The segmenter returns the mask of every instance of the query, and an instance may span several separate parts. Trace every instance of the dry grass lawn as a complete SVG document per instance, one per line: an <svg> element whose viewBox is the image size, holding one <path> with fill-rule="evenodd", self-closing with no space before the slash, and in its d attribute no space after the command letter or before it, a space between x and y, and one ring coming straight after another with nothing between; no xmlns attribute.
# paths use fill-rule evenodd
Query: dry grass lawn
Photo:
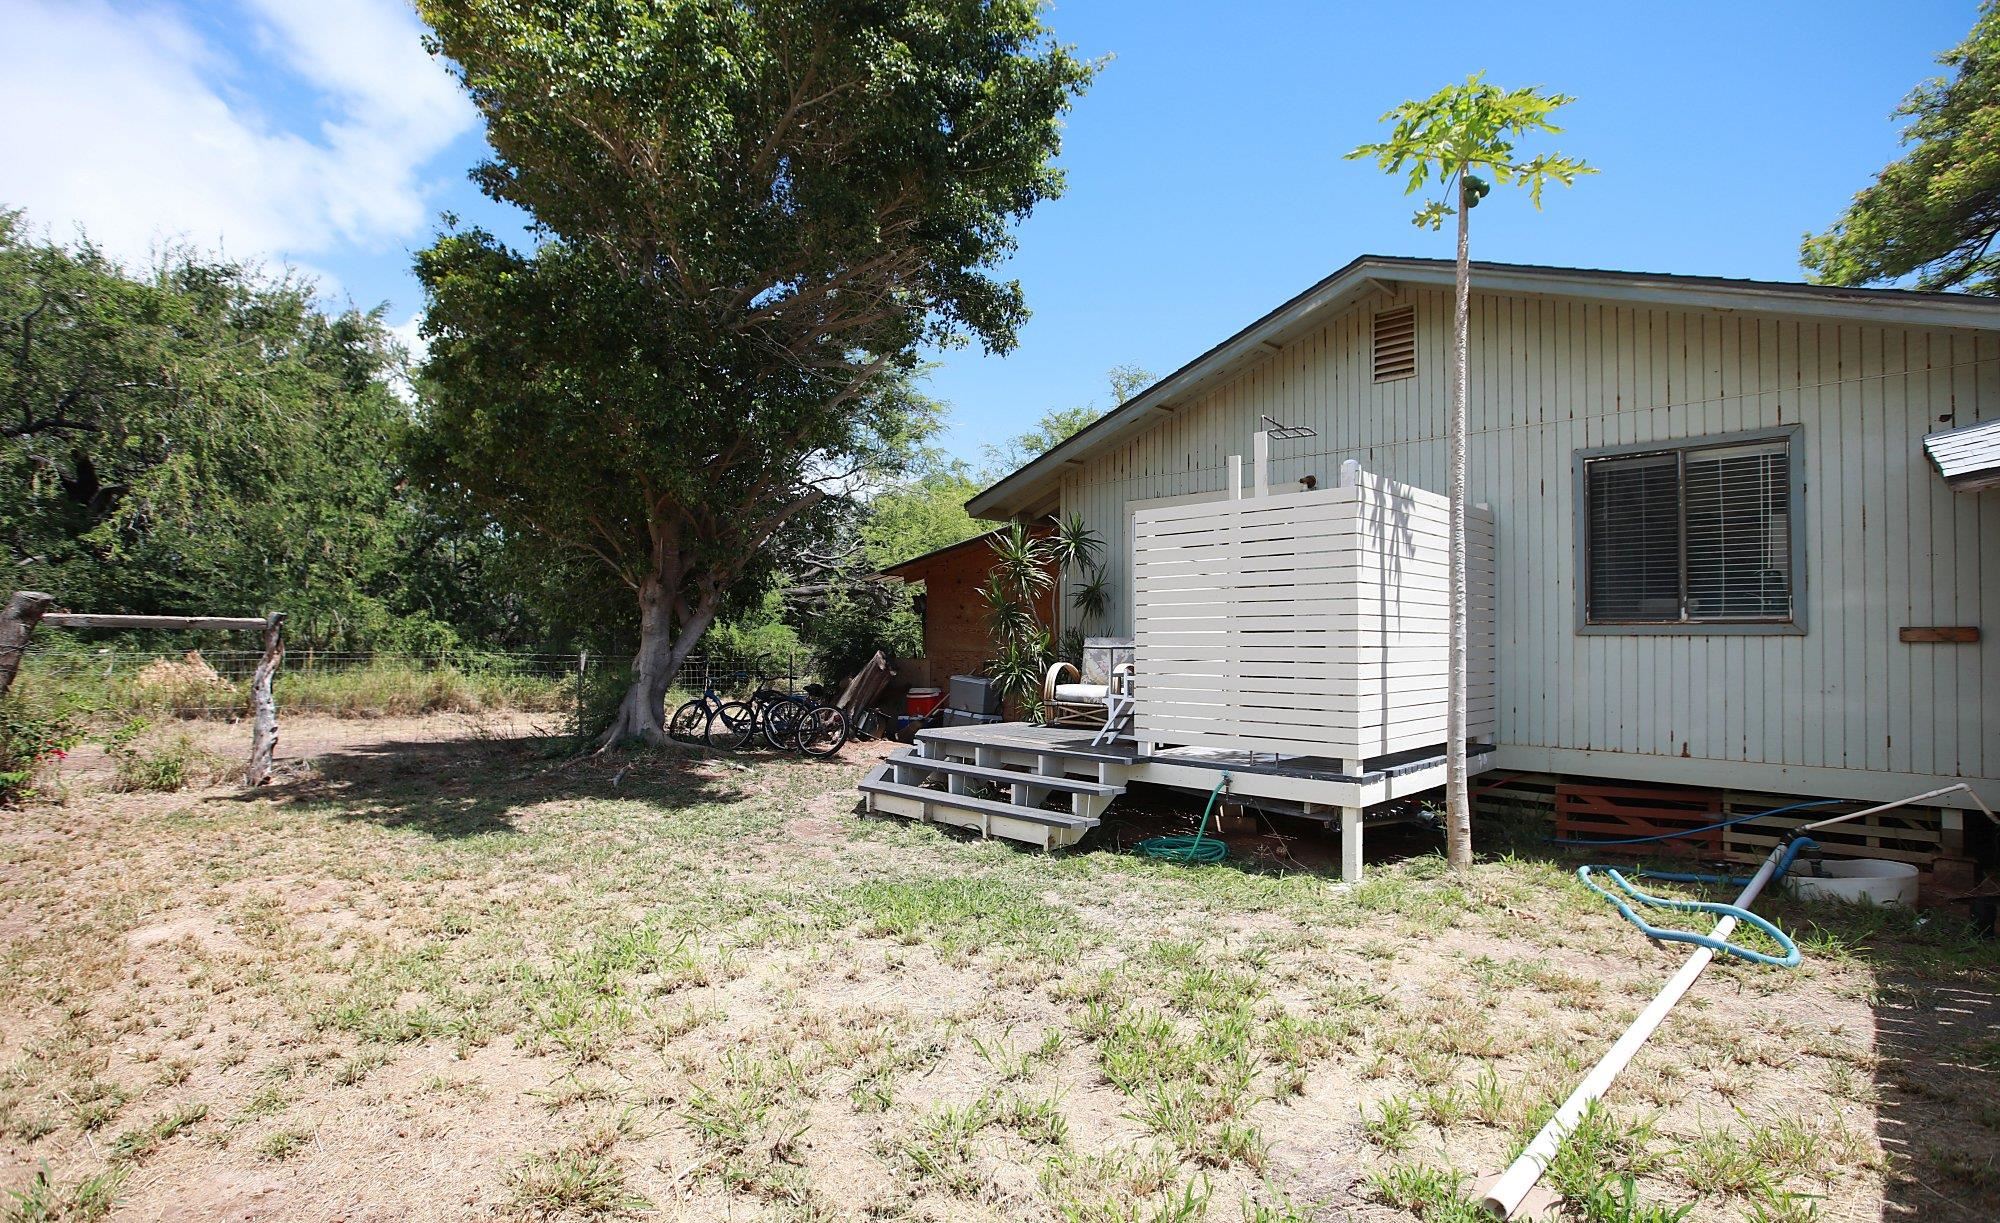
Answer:
<svg viewBox="0 0 2000 1223"><path fill-rule="evenodd" d="M60 799L0 812L0 1187L12 1217L254 1220L531 1218L1072 1220L1468 1219L1471 1179L1498 1169L1676 965L1542 857L1488 859L1466 882L1448 878L1422 835L1376 838L1370 881L1352 890L1312 871L1159 865L1116 850L1137 832L1107 827L1105 844L1054 856L854 812L864 746L833 763L665 752L582 763L486 736L455 743L367 730L263 792L119 793L73 776ZM2000 956L1942 919L1774 906L1808 951L1799 971L1715 966L1549 1176L1567 1218L1988 1220L2000 1214Z"/></svg>

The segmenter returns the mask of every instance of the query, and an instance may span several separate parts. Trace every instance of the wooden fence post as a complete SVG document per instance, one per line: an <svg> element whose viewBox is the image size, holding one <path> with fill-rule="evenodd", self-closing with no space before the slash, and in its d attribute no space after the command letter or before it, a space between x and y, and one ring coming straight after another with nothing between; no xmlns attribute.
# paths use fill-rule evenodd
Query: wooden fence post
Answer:
<svg viewBox="0 0 2000 1223"><path fill-rule="evenodd" d="M54 602L52 596L40 592L18 591L9 600L0 614L0 696L4 696L11 687L35 626Z"/></svg>
<svg viewBox="0 0 2000 1223"><path fill-rule="evenodd" d="M252 751L246 775L246 785L253 787L265 784L270 779L278 733L277 712L273 690L275 675L283 656L282 627L286 613L273 611L265 622L263 652L253 676L252 693L253 715L253 736Z"/></svg>

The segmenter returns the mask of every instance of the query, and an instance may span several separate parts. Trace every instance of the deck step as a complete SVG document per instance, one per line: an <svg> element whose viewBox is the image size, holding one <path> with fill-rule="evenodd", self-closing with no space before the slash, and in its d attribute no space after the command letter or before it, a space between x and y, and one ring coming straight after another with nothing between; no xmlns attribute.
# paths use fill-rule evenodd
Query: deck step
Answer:
<svg viewBox="0 0 2000 1223"><path fill-rule="evenodd" d="M1097 819L1077 816L1068 812L1019 806L1011 803L984 799L916 786L905 785L871 775L858 786L864 793L893 796L923 802L931 805L1010 818L1055 827L1081 829L1094 828L1101 822Z"/></svg>
<svg viewBox="0 0 2000 1223"><path fill-rule="evenodd" d="M937 744L965 750L981 747L1041 757L1060 757L1072 760L1128 765L1133 762L1134 754L1129 745L1108 744L1092 745L1085 740L1056 743L1042 743L1031 740L990 736L972 737L965 732L977 728L945 728L918 731L916 737L919 742Z"/></svg>
<svg viewBox="0 0 2000 1223"><path fill-rule="evenodd" d="M1124 787L1113 784L978 765L937 757L922 756L910 751L901 751L887 758L889 764L917 768L999 784L1024 784L1051 791L1115 797L1123 793Z"/></svg>

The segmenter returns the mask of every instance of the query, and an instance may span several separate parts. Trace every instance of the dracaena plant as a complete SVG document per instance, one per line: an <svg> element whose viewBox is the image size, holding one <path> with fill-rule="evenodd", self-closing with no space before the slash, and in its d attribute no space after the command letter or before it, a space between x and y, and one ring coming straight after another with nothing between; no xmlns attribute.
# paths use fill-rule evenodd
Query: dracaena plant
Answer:
<svg viewBox="0 0 2000 1223"><path fill-rule="evenodd" d="M1059 575L1086 574L1071 588L1072 603L1086 620L1101 618L1108 606L1108 580L1096 560L1102 550L1102 540L1078 514L1070 514L1046 537L1036 536L1020 523L1012 523L991 542L995 560L980 594L996 653L988 671L1005 697L1015 700L1032 718L1041 716L1040 685L1046 667L1052 662L1052 627L1041 624L1037 611L1040 598L1058 583Z"/></svg>

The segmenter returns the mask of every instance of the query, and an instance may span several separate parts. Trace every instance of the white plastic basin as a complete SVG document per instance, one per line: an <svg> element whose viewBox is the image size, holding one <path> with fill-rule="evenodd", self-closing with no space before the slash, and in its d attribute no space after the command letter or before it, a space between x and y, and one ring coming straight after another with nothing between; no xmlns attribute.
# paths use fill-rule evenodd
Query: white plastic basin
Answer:
<svg viewBox="0 0 2000 1223"><path fill-rule="evenodd" d="M1819 875L1811 874L1805 863L1798 864L1787 878L1795 895L1803 899L1827 899L1883 905L1914 905L1918 897L1919 873L1916 867L1907 863L1875 859L1826 860L1819 865Z"/></svg>

